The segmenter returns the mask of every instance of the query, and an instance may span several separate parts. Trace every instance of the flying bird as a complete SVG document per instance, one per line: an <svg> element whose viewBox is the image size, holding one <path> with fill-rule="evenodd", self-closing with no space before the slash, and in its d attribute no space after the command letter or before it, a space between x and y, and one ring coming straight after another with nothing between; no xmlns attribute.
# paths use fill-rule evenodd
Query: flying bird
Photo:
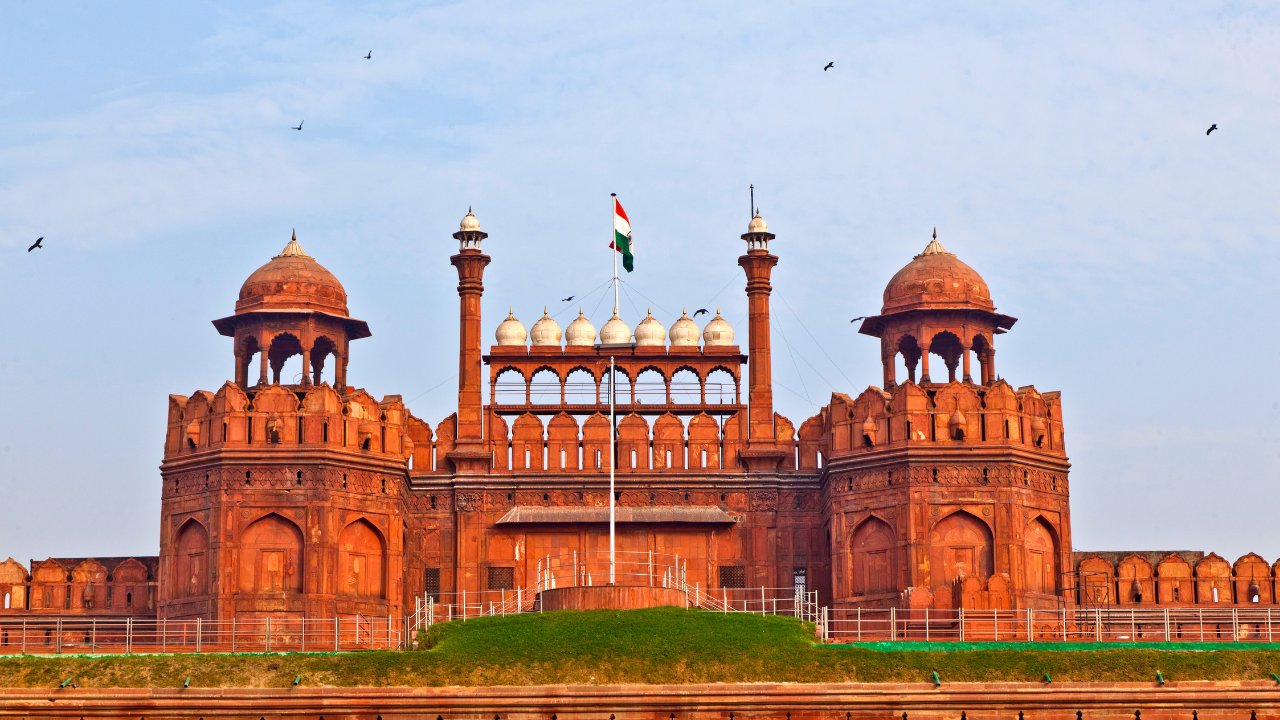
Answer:
<svg viewBox="0 0 1280 720"><path fill-rule="evenodd" d="M561 300L563 301L561 302L569 302L573 300L575 296L570 296Z"/></svg>
<svg viewBox="0 0 1280 720"><path fill-rule="evenodd" d="M696 310L693 316L696 317L701 314L707 314L708 310L704 308L705 309L700 309Z"/></svg>
<svg viewBox="0 0 1280 720"><path fill-rule="evenodd" d="M1206 136L1207 136L1215 130L1219 128L1218 127L1215 123L1210 126L1206 132Z"/></svg>
<svg viewBox="0 0 1280 720"><path fill-rule="evenodd" d="M834 67L834 62L830 62L823 68L824 72Z"/></svg>
<svg viewBox="0 0 1280 720"><path fill-rule="evenodd" d="M305 120L304 121L300 121L300 122L299 126L291 126L291 130L292 129L300 131Z"/></svg>
<svg viewBox="0 0 1280 720"><path fill-rule="evenodd" d="M856 322L860 320L865 320L869 316L862 316L855 318L850 321L851 323Z"/></svg>
<svg viewBox="0 0 1280 720"><path fill-rule="evenodd" d="M43 248L42 244L43 236L34 241L36 242L28 248L28 253L35 249L39 248Z"/></svg>
<svg viewBox="0 0 1280 720"><path fill-rule="evenodd" d="M371 49L368 54L365 57L364 55L364 59L371 59Z"/></svg>

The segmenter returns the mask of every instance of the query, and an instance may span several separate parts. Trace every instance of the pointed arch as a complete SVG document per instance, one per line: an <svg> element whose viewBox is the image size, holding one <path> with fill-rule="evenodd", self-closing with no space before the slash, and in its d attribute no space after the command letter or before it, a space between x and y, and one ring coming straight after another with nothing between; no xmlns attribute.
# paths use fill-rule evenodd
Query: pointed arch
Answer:
<svg viewBox="0 0 1280 720"><path fill-rule="evenodd" d="M275 512L262 516L247 527L241 535L239 591L243 593L296 593L302 590L302 566L303 534L301 529L292 521Z"/></svg>
<svg viewBox="0 0 1280 720"><path fill-rule="evenodd" d="M1050 594L1057 594L1059 546L1057 534L1052 526L1041 516L1037 516L1028 523L1024 533L1026 588L1029 593Z"/></svg>
<svg viewBox="0 0 1280 720"><path fill-rule="evenodd" d="M894 548L896 544L892 527L882 519L873 515L865 519L855 528L850 537L852 594L856 596L890 592L895 589L896 565Z"/></svg>
<svg viewBox="0 0 1280 720"><path fill-rule="evenodd" d="M361 517L348 524L342 531L339 538L339 581L338 594L377 599L385 599L386 544L381 532L365 518Z"/></svg>
<svg viewBox="0 0 1280 720"><path fill-rule="evenodd" d="M935 524L931 536L931 573L934 587L939 584L938 579L948 584L962 576L983 580L993 574L993 535L989 526L977 517L963 510L958 510L948 515Z"/></svg>
<svg viewBox="0 0 1280 720"><path fill-rule="evenodd" d="M209 569L208 563L209 549L208 533L205 527L193 517L184 522L175 535L174 543L175 553L172 579L175 597L199 597L207 594Z"/></svg>

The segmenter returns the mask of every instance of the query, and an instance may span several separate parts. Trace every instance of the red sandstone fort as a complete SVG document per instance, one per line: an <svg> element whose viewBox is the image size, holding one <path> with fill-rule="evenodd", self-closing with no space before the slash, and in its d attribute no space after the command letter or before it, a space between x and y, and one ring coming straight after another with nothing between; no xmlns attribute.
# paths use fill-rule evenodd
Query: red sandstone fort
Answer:
<svg viewBox="0 0 1280 720"><path fill-rule="evenodd" d="M742 237L749 313L745 347L719 312L701 328L686 315L667 328L649 315L632 330L616 314L598 332L581 313L564 331L546 314L528 331L511 313L496 326L496 344L485 350L481 311L486 235L469 212L458 230L459 376L456 413L432 425L410 414L398 394L377 398L349 382L350 342L371 336L367 323L350 317L343 285L294 241L244 281L233 314L212 323L231 343L235 377L215 390L170 396L161 469L163 500L159 557L88 557L0 563L1 613L214 620L406 615L416 599L465 592L483 603L535 585L551 561L607 549L610 451L609 366L617 367L616 484L618 551L680 556L690 585L721 589L804 587L825 606L846 608L1051 609L1099 603L1136 607L1273 605L1277 570L1252 553L1231 564L1217 555L1187 552L1073 553L1061 396L1006 382L995 371L995 340L1017 320L998 312L984 279L934 239L888 281L880 315L865 319L859 332L878 339L884 377L855 396L836 393L818 414L797 423L774 412L771 379L770 301L774 235L757 214ZM305 371L291 385L280 375L285 361L300 354ZM320 382L327 364L334 382Z"/></svg>

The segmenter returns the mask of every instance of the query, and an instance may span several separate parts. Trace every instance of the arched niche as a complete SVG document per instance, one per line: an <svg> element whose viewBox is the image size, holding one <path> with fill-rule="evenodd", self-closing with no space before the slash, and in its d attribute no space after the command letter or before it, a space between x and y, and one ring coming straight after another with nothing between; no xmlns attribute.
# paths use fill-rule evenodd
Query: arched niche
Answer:
<svg viewBox="0 0 1280 720"><path fill-rule="evenodd" d="M894 576L894 550L895 542L893 529L889 524L879 518L873 516L866 519L853 531L850 541L852 568L852 595L871 595L889 592L895 589Z"/></svg>
<svg viewBox="0 0 1280 720"><path fill-rule="evenodd" d="M1027 592L1043 594L1057 594L1058 566L1058 542L1053 528L1040 516L1029 522L1024 533L1026 588Z"/></svg>
<svg viewBox="0 0 1280 720"><path fill-rule="evenodd" d="M380 599L385 597L385 544L379 531L365 519L361 518L347 525L339 536L339 582L338 593L342 595Z"/></svg>
<svg viewBox="0 0 1280 720"><path fill-rule="evenodd" d="M984 579L993 575L993 536L987 524L968 512L958 511L937 522L931 535L931 555L932 575L936 582L940 575L943 582L949 583L962 576Z"/></svg>
<svg viewBox="0 0 1280 720"><path fill-rule="evenodd" d="M303 536L301 529L295 524L279 514L271 513L257 520L245 529L241 537L239 592L244 593L296 593L302 591L302 558Z"/></svg>
<svg viewBox="0 0 1280 720"><path fill-rule="evenodd" d="M202 596L207 594L209 570L207 562L208 554L208 533L204 526L194 519L189 519L181 526L175 537L174 580L174 596L177 598Z"/></svg>

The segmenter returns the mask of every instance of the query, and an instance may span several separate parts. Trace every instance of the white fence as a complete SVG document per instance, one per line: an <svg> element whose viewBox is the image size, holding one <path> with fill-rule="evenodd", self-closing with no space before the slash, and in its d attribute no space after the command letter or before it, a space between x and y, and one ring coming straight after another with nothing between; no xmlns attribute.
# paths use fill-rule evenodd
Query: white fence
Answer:
<svg viewBox="0 0 1280 720"><path fill-rule="evenodd" d="M911 641L1000 642L1091 642L1095 643L1180 642L1269 642L1280 638L1280 613L1268 608L1153 608L977 610L953 609L874 609L850 607L846 608L822 608L819 626L819 635L825 640L837 642Z"/></svg>
<svg viewBox="0 0 1280 720"><path fill-rule="evenodd" d="M336 652L403 647L408 636L408 618L356 616L345 618L319 619L270 618L211 621L202 619L178 620L76 618L68 617L0 619L0 655L61 654L199 653Z"/></svg>

